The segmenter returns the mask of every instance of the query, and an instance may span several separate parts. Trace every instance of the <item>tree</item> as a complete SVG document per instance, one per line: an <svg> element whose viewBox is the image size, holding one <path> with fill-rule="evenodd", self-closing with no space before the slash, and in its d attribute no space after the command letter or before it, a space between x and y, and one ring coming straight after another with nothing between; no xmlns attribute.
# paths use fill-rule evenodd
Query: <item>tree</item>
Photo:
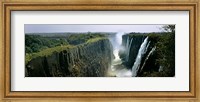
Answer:
<svg viewBox="0 0 200 102"><path fill-rule="evenodd" d="M164 25L162 28L164 31L169 32L175 32L175 25Z"/></svg>

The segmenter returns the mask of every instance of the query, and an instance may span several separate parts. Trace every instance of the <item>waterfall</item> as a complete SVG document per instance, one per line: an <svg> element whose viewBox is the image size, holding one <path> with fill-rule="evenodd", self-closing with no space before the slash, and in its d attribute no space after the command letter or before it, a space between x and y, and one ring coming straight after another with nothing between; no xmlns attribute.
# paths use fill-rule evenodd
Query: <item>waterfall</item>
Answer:
<svg viewBox="0 0 200 102"><path fill-rule="evenodd" d="M120 51L124 51L128 52L125 50L129 48L129 37L127 40L126 47L123 47L122 44L122 36L126 33L120 32L118 32L115 36L111 36L109 39L113 47L113 54L115 58L111 60L113 61L112 62L110 68L108 70L108 76L124 77L131 77L132 73L131 70L126 68L122 63L122 61L119 55L119 51L122 50Z"/></svg>
<svg viewBox="0 0 200 102"><path fill-rule="evenodd" d="M116 35L116 36L113 43L112 44L114 48L113 53L115 57L116 58L112 61L116 64L121 64L122 61L121 60L119 56L119 52L122 47L121 45L122 43L122 35L124 35L124 33L122 32L118 32Z"/></svg>
<svg viewBox="0 0 200 102"><path fill-rule="evenodd" d="M110 37L109 39L113 47L113 51L114 59L112 59L112 64L111 62L112 66L111 64L111 70L115 70L114 66L117 65L121 64L122 62L119 56L119 52L122 47L121 45L122 41L122 35L124 35L124 33L123 32L120 32L116 33L117 34L113 37Z"/></svg>
<svg viewBox="0 0 200 102"><path fill-rule="evenodd" d="M128 42L127 50L126 61L127 63L129 59L130 48L131 48L133 37L130 42L131 43Z"/></svg>
<svg viewBox="0 0 200 102"><path fill-rule="evenodd" d="M143 56L146 52L148 48L150 41L148 44L148 38L147 36L141 45L139 50L135 61L133 66L132 67L132 76L135 77L136 76L138 71L140 67L141 61Z"/></svg>
<svg viewBox="0 0 200 102"><path fill-rule="evenodd" d="M149 59L150 55L152 55L156 49L156 45L155 47L153 47L147 56L140 70L140 73L142 71L145 65L147 60Z"/></svg>
<svg viewBox="0 0 200 102"><path fill-rule="evenodd" d="M125 49L126 53L126 60L125 58L126 62L128 57L128 52L129 40L129 35L127 38L126 45L126 49L125 47L126 51Z"/></svg>

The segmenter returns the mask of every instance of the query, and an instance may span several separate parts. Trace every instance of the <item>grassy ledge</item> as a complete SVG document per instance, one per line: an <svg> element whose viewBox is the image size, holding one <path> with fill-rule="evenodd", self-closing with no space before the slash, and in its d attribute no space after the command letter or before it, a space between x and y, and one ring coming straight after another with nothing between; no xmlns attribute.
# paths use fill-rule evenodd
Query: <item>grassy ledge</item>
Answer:
<svg viewBox="0 0 200 102"><path fill-rule="evenodd" d="M33 59L38 57L42 57L46 56L46 57L51 55L56 52L61 52L61 51L69 49L78 47L79 46L83 46L90 43L96 42L100 40L104 40L109 38L103 37L96 37L98 38L94 38L87 40L88 41L84 43L79 45L73 46L75 45L69 45L57 46L52 48L48 48L36 53L32 53L30 54L26 53L25 58L25 64L26 64Z"/></svg>

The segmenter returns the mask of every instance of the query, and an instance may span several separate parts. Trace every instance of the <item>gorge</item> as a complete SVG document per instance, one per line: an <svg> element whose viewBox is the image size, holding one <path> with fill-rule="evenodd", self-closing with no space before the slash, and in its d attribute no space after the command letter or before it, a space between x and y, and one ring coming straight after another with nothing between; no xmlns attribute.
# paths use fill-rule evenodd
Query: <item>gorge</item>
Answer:
<svg viewBox="0 0 200 102"><path fill-rule="evenodd" d="M173 40L174 34L172 33L132 33L118 32L114 34L104 34L104 36L91 36L91 34L87 35L87 40L79 43L80 39L72 43L64 45L63 42L61 45L50 48L45 49L31 54L27 53L26 55L25 70L25 76L28 77L171 77L175 75L175 67L173 66L175 63L175 50L174 52L175 46L173 41L170 42L166 40ZM167 52L168 53L163 53L163 51ZM58 38L56 36L56 41Z"/></svg>

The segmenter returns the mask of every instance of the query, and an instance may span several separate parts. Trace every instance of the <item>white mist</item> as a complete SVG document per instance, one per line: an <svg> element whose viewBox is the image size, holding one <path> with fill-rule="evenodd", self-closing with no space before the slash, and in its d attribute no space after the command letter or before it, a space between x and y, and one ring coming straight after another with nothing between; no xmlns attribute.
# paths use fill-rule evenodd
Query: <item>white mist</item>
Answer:
<svg viewBox="0 0 200 102"><path fill-rule="evenodd" d="M126 69L128 68L123 67L122 62L121 58L120 60L119 51L121 50L125 50L122 46L122 36L126 33L122 32L118 32L115 36L116 37L111 37L110 40L112 44L113 48L113 53L115 58L112 60L111 69L109 72L109 73L111 76L122 77L131 77L132 75L132 74L131 70Z"/></svg>

